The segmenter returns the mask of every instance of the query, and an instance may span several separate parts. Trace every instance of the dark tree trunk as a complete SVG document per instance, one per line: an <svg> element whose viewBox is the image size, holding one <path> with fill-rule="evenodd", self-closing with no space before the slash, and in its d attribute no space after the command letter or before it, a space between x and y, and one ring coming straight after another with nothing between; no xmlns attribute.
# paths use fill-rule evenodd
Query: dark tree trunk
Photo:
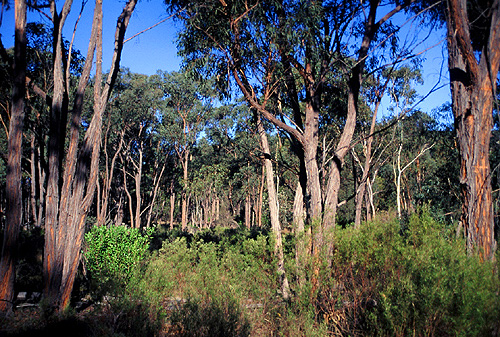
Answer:
<svg viewBox="0 0 500 337"><path fill-rule="evenodd" d="M12 102L8 139L8 151L6 185L6 223L0 261L0 311L4 312L11 311L14 292L15 266L17 258L17 242L22 220L21 162L23 129L26 86L25 76L26 70L26 0L15 0L15 39L14 56Z"/></svg>
<svg viewBox="0 0 500 337"><path fill-rule="evenodd" d="M493 259L496 247L496 243L494 239L494 225L490 166L489 161L489 151L492 123L492 116L500 58L500 1L495 0L491 9L491 25L489 33L489 38L482 47L479 63L472 47L466 0L449 0L448 5L448 43L450 84L452 96L452 105L459 144L461 168L460 173L460 181L463 200L461 220L466 232L468 253L477 253L485 260Z"/></svg>

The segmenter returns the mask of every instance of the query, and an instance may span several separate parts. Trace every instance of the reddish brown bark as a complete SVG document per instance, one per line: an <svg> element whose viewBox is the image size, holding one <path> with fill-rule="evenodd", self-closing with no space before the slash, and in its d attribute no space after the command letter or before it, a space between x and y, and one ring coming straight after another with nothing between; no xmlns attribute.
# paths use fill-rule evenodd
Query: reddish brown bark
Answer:
<svg viewBox="0 0 500 337"><path fill-rule="evenodd" d="M17 242L21 226L22 216L21 166L22 143L26 85L25 79L26 65L26 2L22 0L15 0L15 36L13 78L12 100L8 139L8 150L6 184L6 223L0 261L0 311L4 312L12 310L14 290L15 268L18 247Z"/></svg>
<svg viewBox="0 0 500 337"><path fill-rule="evenodd" d="M80 259L80 253L87 213L92 203L97 183L98 165L101 137L102 116L118 71L119 62L122 49L125 31L136 1L131 0L126 4L122 13L118 19L115 37L115 48L110 72L104 85L98 82L95 84L94 97L94 114L84 137L83 144L79 147L79 132L84 92L90 76L94 52L96 51L96 78L100 79L102 74L102 0L96 0L92 30L86 61L76 92L70 127L69 143L65 159L64 172L61 168L62 159L61 134L64 138L66 125L64 116L68 113L68 99L69 77L64 75L64 55L61 45L64 22L71 8L72 1L67 0L60 14L56 12L55 2L51 2L51 10L55 27L54 32L54 94L51 107L51 128L49 146L49 172L46 214L46 231L44 261L44 296L50 309L58 311L64 309L68 306L73 285ZM61 171L63 172L62 185L59 185Z"/></svg>
<svg viewBox="0 0 500 337"><path fill-rule="evenodd" d="M494 238L494 223L492 198L491 175L489 160L489 151L492 123L492 114L495 95L496 83L500 60L500 4L498 0L494 1L491 10L491 23L488 41L482 47L480 59L477 61L472 45L467 14L467 2L463 0L449 0L448 5L448 42L450 85L452 96L452 104L459 145L461 167L460 172L460 181L463 199L461 220L466 232L467 246L469 253L477 253L482 259L487 260L493 259L496 246Z"/></svg>

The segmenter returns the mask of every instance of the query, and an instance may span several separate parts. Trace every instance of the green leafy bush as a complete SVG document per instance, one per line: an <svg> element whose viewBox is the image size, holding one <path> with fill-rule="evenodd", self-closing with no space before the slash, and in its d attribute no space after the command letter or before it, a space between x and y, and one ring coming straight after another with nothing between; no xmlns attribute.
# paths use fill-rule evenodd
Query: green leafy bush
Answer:
<svg viewBox="0 0 500 337"><path fill-rule="evenodd" d="M85 264L90 276L92 287L99 295L104 295L109 292L119 293L123 292L130 281L134 277L140 276L139 268L148 255L149 240L149 236L143 234L137 229L120 226L93 226L89 232L85 234L85 244L83 253L85 260Z"/></svg>

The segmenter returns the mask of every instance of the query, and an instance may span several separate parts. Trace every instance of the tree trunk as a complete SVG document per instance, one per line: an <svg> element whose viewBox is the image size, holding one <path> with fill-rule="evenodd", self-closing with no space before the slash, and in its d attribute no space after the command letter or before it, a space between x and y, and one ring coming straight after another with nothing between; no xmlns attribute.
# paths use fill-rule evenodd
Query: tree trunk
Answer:
<svg viewBox="0 0 500 337"><path fill-rule="evenodd" d="M21 162L22 150L22 143L26 86L25 76L26 70L26 2L22 0L15 0L15 37L14 56L12 102L8 139L8 153L6 183L6 223L0 261L0 312L11 312L13 303L15 272L15 265L17 261L18 239L22 218Z"/></svg>
<svg viewBox="0 0 500 337"><path fill-rule="evenodd" d="M154 186L152 199L150 202L147 219L146 227L149 228L151 224L152 215L155 203L161 180L162 177L165 169L165 164L163 164L161 169L159 173L155 171L155 174L153 182L153 186ZM156 168L158 168L157 166L156 164Z"/></svg>
<svg viewBox="0 0 500 337"><path fill-rule="evenodd" d="M261 182L260 185L258 198L257 215L257 226L262 229L262 225L263 205L263 195L265 179L265 165L263 165L262 168Z"/></svg>
<svg viewBox="0 0 500 337"><path fill-rule="evenodd" d="M304 208L302 187L300 181L298 181L294 199L293 210L293 226L295 234L296 240L296 261L298 273L299 283L304 285L305 279L304 270L304 266L306 258L306 247L307 247L305 234L304 227Z"/></svg>
<svg viewBox="0 0 500 337"><path fill-rule="evenodd" d="M188 149L185 149L184 155L182 159L183 177L183 186L182 197L181 220L181 226L183 232L187 229L188 217L188 191L187 192L188 186L188 171L189 155L190 153Z"/></svg>
<svg viewBox="0 0 500 337"><path fill-rule="evenodd" d="M220 200L218 196L217 195L216 202L216 214L215 216L217 221L221 220L220 219Z"/></svg>
<svg viewBox="0 0 500 337"><path fill-rule="evenodd" d="M128 208L130 221L130 225L132 228L133 224L134 215L133 210L133 202L132 197L128 189L127 179L127 175L125 162L123 158L124 157L120 155L121 162L122 164L123 184L123 189L127 197L128 203Z"/></svg>
<svg viewBox="0 0 500 337"><path fill-rule="evenodd" d="M277 270L281 288L282 296L286 301L290 296L290 291L287 277L286 276L284 265L284 257L282 243L281 227L279 219L278 203L274 181L274 174L271 159L268 140L259 114L257 120L258 131L260 138L261 145L264 156L264 162L266 174L266 179L268 194L271 224L275 242L274 251L278 263Z"/></svg>
<svg viewBox="0 0 500 337"><path fill-rule="evenodd" d="M308 198L307 202L309 203L311 221L316 222L318 226L320 226L322 210L322 200L318 165L317 160L318 135L319 121L319 111L309 104L306 108L306 117L304 137L305 146L304 147L304 156L307 176Z"/></svg>
<svg viewBox="0 0 500 337"><path fill-rule="evenodd" d="M171 186L170 201L170 229L172 229L173 231L174 225L174 219L175 201L175 194L173 190L173 182Z"/></svg>
<svg viewBox="0 0 500 337"><path fill-rule="evenodd" d="M62 30L73 1L68 0L64 3L62 11L58 15L55 2L50 3L54 27L53 32L53 55L54 61L53 78L54 84L52 101L50 107L49 140L48 151L48 175L46 205L45 240L44 255L44 296L47 301L50 310L55 309L59 306L58 300L60 293L61 278L63 266L63 247L59 240L64 230L63 226L59 221L61 183L62 159L63 145L65 140L61 135L66 133L61 131L61 125L67 126L63 117L67 116L68 102L67 88L64 83L64 78L62 36Z"/></svg>
<svg viewBox="0 0 500 337"><path fill-rule="evenodd" d="M37 205L37 189L39 184L39 180L37 174L36 164L35 143L35 135L32 133L30 143L30 178L31 182L30 187L30 198L31 214L32 222L35 227L39 227L38 218L39 207Z"/></svg>
<svg viewBox="0 0 500 337"><path fill-rule="evenodd" d="M245 210L244 208L245 216L245 227L248 229L250 229L251 225L250 220L251 222L251 200L248 190L247 193L245 197Z"/></svg>
<svg viewBox="0 0 500 337"><path fill-rule="evenodd" d="M491 25L488 39L482 48L479 63L472 48L469 28L470 24L467 15L467 2L463 0L449 0L448 5L448 61L452 99L452 106L459 145L461 167L460 172L460 182L463 199L461 220L464 226L466 235L468 253L477 253L483 260L490 260L494 258L496 243L494 239L494 224L489 150L492 124L492 115L495 98L497 76L500 62L500 1L494 0L491 9Z"/></svg>
<svg viewBox="0 0 500 337"><path fill-rule="evenodd" d="M138 230L141 226L141 208L142 204L141 185L142 176L143 156L143 147L142 140L138 151L139 157L137 163L133 163L136 169L135 178L134 176L135 184L136 203L135 216L134 227ZM141 132L142 130L142 124L141 126Z"/></svg>

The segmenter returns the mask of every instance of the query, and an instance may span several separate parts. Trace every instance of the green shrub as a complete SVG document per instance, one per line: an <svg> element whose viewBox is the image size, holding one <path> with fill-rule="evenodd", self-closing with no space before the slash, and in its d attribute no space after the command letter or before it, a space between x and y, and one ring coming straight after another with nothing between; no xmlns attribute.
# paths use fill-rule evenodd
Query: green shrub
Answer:
<svg viewBox="0 0 500 337"><path fill-rule="evenodd" d="M85 242L83 255L85 259L85 265L90 276L92 288L97 294L102 296L109 292L113 292L117 294L122 293L127 285L133 277L140 276L139 268L148 254L149 239L148 235L144 235L137 229L120 226L93 226L89 232L85 234Z"/></svg>
<svg viewBox="0 0 500 337"><path fill-rule="evenodd" d="M376 221L364 225L360 230L350 229L337 229L335 240L332 267L322 269L320 288L315 298L316 318L327 321L332 332L353 335L427 336L431 335L448 336L480 336L490 334L498 322L500 303L497 295L500 288L498 276L492 263L479 261L475 256L467 256L464 240L453 238L452 231L433 219L425 209L418 214L412 215L406 224L400 225L399 221Z"/></svg>
<svg viewBox="0 0 500 337"><path fill-rule="evenodd" d="M172 313L173 322L184 329L185 333L199 336L192 331L212 331L208 335L233 329L240 335L245 335L247 330L247 318L248 310L244 310L250 303L252 314L258 315L267 310L269 304L273 304L277 295L277 280L272 262L271 249L267 236L245 231L238 233L233 230L224 231L219 229L198 233L189 239L185 237L177 238L172 241L165 241L162 248L152 256L145 272L141 288L147 290L149 298L158 298L167 299L168 304L182 299L190 299L186 304ZM204 321L198 322L191 320L195 316L205 317Z"/></svg>

